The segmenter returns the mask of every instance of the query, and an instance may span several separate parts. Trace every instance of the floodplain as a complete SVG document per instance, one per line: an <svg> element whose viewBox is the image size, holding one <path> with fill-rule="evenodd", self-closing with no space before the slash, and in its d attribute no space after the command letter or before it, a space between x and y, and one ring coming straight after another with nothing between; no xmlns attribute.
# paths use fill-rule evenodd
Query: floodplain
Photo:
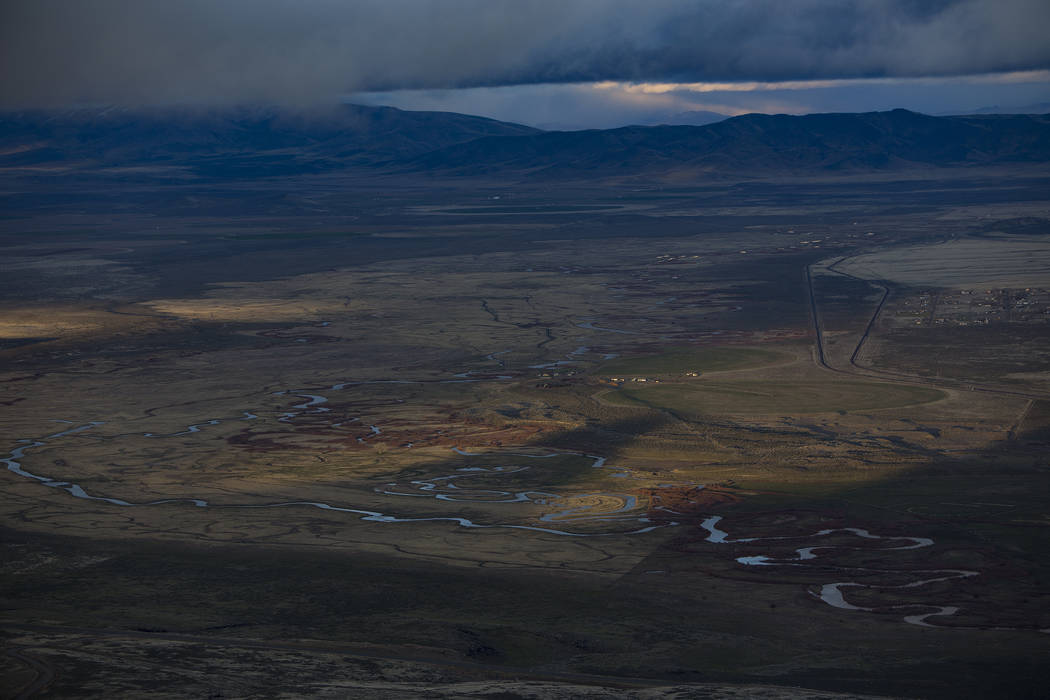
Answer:
<svg viewBox="0 0 1050 700"><path fill-rule="evenodd" d="M0 317L0 418L3 422L3 671L17 694L45 687L56 695L264 697L798 697L1040 697L1050 653L1050 462L1050 320L1042 265L1014 265L1046 253L1046 176L937 172L905 182L869 177L686 184L624 182L557 188L476 180L359 181L332 175L247 181L235 191L196 185L112 184L135 194L137 205L121 211L86 183L60 206L41 193L9 206L1 240L8 265ZM988 306L963 306L959 290L974 290Z"/></svg>

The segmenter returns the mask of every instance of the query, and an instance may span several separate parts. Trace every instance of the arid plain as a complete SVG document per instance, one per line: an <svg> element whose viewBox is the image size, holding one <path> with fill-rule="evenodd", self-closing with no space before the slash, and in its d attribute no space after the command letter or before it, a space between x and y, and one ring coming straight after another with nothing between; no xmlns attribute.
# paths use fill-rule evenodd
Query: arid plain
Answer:
<svg viewBox="0 0 1050 700"><path fill-rule="evenodd" d="M3 423L3 671L13 691L120 696L318 697L772 697L868 695L914 697L1039 697L1050 655L1050 510L1050 201L1045 173L921 171L905 176L678 184L619 181L596 187L497 184L480 180L350 180L331 175L259 180L242 186L86 184L58 202L44 188L7 194L0 346L0 419Z"/></svg>

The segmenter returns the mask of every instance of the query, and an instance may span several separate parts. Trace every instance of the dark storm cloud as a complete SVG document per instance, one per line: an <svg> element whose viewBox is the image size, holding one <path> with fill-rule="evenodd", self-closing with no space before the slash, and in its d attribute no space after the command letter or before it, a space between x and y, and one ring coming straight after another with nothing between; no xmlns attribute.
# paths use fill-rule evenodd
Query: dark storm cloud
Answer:
<svg viewBox="0 0 1050 700"><path fill-rule="evenodd" d="M954 75L1050 67L1050 46L1044 31L1050 24L1050 4L1044 0L647 0L165 0L0 0L0 98L6 106L99 102L148 103L207 101L326 101L353 91L611 80L643 81L774 80L878 76Z"/></svg>

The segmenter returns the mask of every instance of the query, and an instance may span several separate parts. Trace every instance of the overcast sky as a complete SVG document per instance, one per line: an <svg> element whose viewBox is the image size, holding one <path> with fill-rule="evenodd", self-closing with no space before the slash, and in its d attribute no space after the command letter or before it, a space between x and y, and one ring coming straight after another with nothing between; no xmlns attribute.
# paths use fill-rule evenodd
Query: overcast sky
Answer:
<svg viewBox="0 0 1050 700"><path fill-rule="evenodd" d="M933 113L966 111L997 105L1007 109L1050 101L1050 0L71 0L0 0L0 106L7 108L93 104L282 103L298 105L329 104L341 99L478 113L521 122L605 127L692 110L743 112L861 111L901 106Z"/></svg>

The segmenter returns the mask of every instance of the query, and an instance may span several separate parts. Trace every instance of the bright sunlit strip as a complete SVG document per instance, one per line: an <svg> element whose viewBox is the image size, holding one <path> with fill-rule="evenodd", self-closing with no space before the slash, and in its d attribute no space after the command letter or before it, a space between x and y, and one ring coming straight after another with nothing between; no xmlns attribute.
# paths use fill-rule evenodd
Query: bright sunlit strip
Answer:
<svg viewBox="0 0 1050 700"><path fill-rule="evenodd" d="M905 78L895 77L789 81L771 82L705 82L683 83L642 83L607 81L592 83L595 89L646 94L661 94L675 92L707 93L712 92L741 92L821 89L861 85L886 84L915 84L952 82L959 83L1009 83L1050 82L1050 69L966 76Z"/></svg>

